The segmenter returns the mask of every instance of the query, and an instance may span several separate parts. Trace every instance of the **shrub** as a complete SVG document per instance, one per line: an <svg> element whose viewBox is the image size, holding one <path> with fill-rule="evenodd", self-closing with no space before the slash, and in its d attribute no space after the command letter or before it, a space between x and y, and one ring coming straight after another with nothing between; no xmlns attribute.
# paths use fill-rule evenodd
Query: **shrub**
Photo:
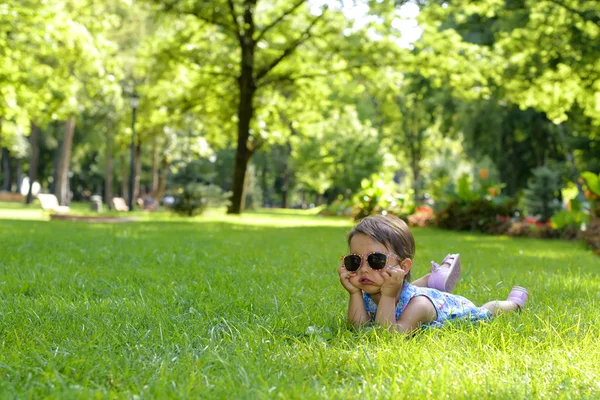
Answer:
<svg viewBox="0 0 600 400"><path fill-rule="evenodd" d="M378 175L374 175L369 179L364 179L361 184L361 189L354 197L352 201L354 205L353 212L353 216L355 220L359 220L369 215L378 214L382 213L395 215L408 222L408 216L414 212L414 205L411 198L412 193L403 194L393 193L393 186L385 183Z"/></svg>
<svg viewBox="0 0 600 400"><path fill-rule="evenodd" d="M485 199L479 199L471 201L463 201L455 200L451 202L444 208L438 211L436 219L438 226L445 229L475 231L498 234L506 231L508 225L505 219L498 216L512 216L514 209L514 201L506 197L497 197L491 200Z"/></svg>
<svg viewBox="0 0 600 400"><path fill-rule="evenodd" d="M409 226L414 227L425 227L430 226L434 224L435 220L433 212L419 211L407 217Z"/></svg>
<svg viewBox="0 0 600 400"><path fill-rule="evenodd" d="M339 198L335 200L330 204L324 207L319 213L319 215L328 216L348 216L352 215L352 200L344 200L342 195Z"/></svg>
<svg viewBox="0 0 600 400"><path fill-rule="evenodd" d="M204 185L197 183L190 183L180 188L175 196L175 202L172 207L173 211L179 214L189 216L199 215L203 213L208 206L218 207L229 205L229 198L232 192L223 192L221 188L215 185Z"/></svg>
<svg viewBox="0 0 600 400"><path fill-rule="evenodd" d="M583 236L586 241L590 246L596 254L600 255L600 219L594 219L590 224L588 228L583 232Z"/></svg>
<svg viewBox="0 0 600 400"><path fill-rule="evenodd" d="M515 237L526 237L531 236L532 231L531 230L531 225L525 222L521 221L516 221L512 223L511 223L506 233L510 236Z"/></svg>
<svg viewBox="0 0 600 400"><path fill-rule="evenodd" d="M582 173L582 179L585 180L586 187L585 194L585 199L589 202L590 208L590 212L591 216L596 218L600 218L600 174L597 175L593 173L588 171Z"/></svg>
<svg viewBox="0 0 600 400"><path fill-rule="evenodd" d="M542 166L532 170L533 178L529 181L527 189L524 189L524 201L525 207L529 215L537 217L542 222L548 221L554 213L560 209L562 205L558 198L561 187L560 172L553 170L546 166Z"/></svg>

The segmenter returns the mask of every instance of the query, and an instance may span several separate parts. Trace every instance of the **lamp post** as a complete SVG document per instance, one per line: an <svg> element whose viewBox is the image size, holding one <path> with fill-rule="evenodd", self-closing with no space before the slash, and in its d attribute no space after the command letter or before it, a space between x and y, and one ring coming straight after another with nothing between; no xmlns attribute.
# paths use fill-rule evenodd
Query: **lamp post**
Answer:
<svg viewBox="0 0 600 400"><path fill-rule="evenodd" d="M134 92L130 99L130 103L132 107L132 135L130 149L131 154L130 159L130 170L129 189L128 206L130 212L133 211L134 199L133 199L135 167L135 130L136 114L137 108L139 104L140 99L138 95Z"/></svg>

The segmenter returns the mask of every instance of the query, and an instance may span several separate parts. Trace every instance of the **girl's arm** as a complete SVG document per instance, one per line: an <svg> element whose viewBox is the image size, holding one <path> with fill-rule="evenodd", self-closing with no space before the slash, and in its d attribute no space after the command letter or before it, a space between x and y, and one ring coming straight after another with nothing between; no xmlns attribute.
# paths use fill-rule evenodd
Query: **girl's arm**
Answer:
<svg viewBox="0 0 600 400"><path fill-rule="evenodd" d="M350 296L348 312L348 322L352 324L356 328L358 328L362 325L369 322L370 320L367 314L361 290L360 292L351 293Z"/></svg>
<svg viewBox="0 0 600 400"><path fill-rule="evenodd" d="M405 333L409 333L417 329L422 325L436 320L437 316L437 312L431 301L426 296L417 296L410 300L410 301L400 317L394 324L388 325L393 329L399 332Z"/></svg>
<svg viewBox="0 0 600 400"><path fill-rule="evenodd" d="M350 295L348 311L348 322L352 324L356 328L365 323L369 322L369 318L366 311L361 290L352 285L349 278L357 273L347 271L343 264L338 267L338 273L340 277L340 281L342 285Z"/></svg>

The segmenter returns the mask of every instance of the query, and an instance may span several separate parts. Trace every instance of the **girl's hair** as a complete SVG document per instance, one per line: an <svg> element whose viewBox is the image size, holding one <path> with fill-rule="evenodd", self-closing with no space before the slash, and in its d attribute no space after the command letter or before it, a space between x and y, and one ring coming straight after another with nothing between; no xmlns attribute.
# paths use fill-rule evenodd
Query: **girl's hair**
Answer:
<svg viewBox="0 0 600 400"><path fill-rule="evenodd" d="M382 244L395 253L403 259L408 258L413 260L415 252L415 243L414 238L407 225L402 219L392 215L373 215L360 220L358 224L349 232L347 240L349 247L352 238L359 233L365 234L374 240ZM410 272L406 275L405 279L410 281Z"/></svg>

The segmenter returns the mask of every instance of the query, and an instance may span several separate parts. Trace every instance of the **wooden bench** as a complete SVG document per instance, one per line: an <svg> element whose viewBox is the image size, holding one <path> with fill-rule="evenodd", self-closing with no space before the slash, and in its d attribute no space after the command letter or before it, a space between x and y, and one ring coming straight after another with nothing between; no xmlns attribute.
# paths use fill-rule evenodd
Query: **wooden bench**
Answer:
<svg viewBox="0 0 600 400"><path fill-rule="evenodd" d="M26 197L20 194L21 193L4 192L0 192L0 202L24 202L25 198Z"/></svg>
<svg viewBox="0 0 600 400"><path fill-rule="evenodd" d="M125 200L121 197L115 197L111 199L112 203L112 206L114 210L119 211L129 211L129 207L127 205Z"/></svg>
<svg viewBox="0 0 600 400"><path fill-rule="evenodd" d="M52 211L60 213L65 213L70 211L70 208L67 206L61 206L58 201L55 195L51 194L38 194L37 197L40 202L42 210Z"/></svg>

